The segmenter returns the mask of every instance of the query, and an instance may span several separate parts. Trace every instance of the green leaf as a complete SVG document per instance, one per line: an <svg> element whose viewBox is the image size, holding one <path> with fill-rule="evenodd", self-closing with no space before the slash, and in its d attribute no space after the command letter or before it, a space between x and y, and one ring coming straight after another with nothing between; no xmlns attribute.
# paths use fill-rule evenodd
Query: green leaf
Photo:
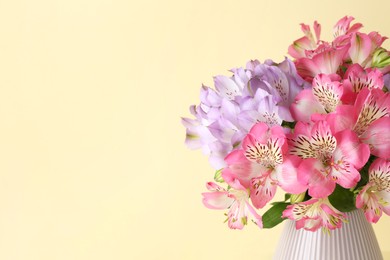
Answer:
<svg viewBox="0 0 390 260"><path fill-rule="evenodd" d="M336 187L333 193L329 196L329 200L332 205L337 209L342 212L348 212L353 210L356 209L355 204L355 199L354 194L351 190L347 189L344 188L338 185L336 185Z"/></svg>
<svg viewBox="0 0 390 260"><path fill-rule="evenodd" d="M369 179L368 171L361 170L360 172L361 178L356 187L357 188L364 186L368 183Z"/></svg>
<svg viewBox="0 0 390 260"><path fill-rule="evenodd" d="M368 171L370 166L371 166L372 162L376 159L376 157L371 155L368 161L360 171L361 178L356 187L356 189L357 189L367 184L369 179Z"/></svg>
<svg viewBox="0 0 390 260"><path fill-rule="evenodd" d="M273 202L269 204L273 206L274 205L283 204L286 202L282 201L275 201L277 202Z"/></svg>
<svg viewBox="0 0 390 260"><path fill-rule="evenodd" d="M291 195L292 194L287 193L286 192L284 201L286 201L290 199Z"/></svg>
<svg viewBox="0 0 390 260"><path fill-rule="evenodd" d="M271 207L270 209L263 214L262 218L263 224L263 228L271 228L279 224L286 219L281 217L283 212L289 204L290 203L280 202Z"/></svg>
<svg viewBox="0 0 390 260"><path fill-rule="evenodd" d="M296 122L294 122L282 121L282 127L291 128L289 129L294 129L294 128L296 124Z"/></svg>

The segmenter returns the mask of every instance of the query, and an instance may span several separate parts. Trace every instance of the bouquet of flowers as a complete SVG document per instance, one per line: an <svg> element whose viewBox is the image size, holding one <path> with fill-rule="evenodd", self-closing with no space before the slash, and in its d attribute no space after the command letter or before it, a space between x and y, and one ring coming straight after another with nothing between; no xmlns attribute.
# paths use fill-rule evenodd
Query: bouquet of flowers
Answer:
<svg viewBox="0 0 390 260"><path fill-rule="evenodd" d="M286 219L295 220L297 229L313 231L322 228L327 231L339 228L347 221L345 212L358 208L363 210L368 221L376 223L384 212L390 216L390 95L387 90L390 85L390 52L380 46L387 39L377 32L361 33L362 23L351 23L355 18L346 16L338 21L333 30L334 39L330 42L320 39L321 25L314 21L313 32L307 24L300 24L304 35L289 46L288 51L293 60L287 58L279 64L267 59L262 63L256 60L249 61L244 68L231 69L232 76L214 76L215 89L202 86L199 105L190 106L190 111L194 118L183 118L182 122L186 128L186 144L193 149L201 148L216 171L213 181L206 184L208 192L202 193L204 205L211 209L226 210L228 227L241 230L248 222L248 218L261 228L271 228ZM271 202L278 188L285 192L284 201ZM261 215L259 211L269 204L268 209Z"/></svg>

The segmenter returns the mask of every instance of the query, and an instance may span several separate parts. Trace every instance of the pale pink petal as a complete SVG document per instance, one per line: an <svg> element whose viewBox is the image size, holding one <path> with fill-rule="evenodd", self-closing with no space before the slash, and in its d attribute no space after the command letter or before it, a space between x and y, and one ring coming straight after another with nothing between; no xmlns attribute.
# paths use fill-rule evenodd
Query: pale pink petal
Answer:
<svg viewBox="0 0 390 260"><path fill-rule="evenodd" d="M321 208L327 215L338 216L333 218L332 219L328 218L323 219L323 223L322 225L326 227L330 230L335 230L333 229L341 228L343 221L341 220L346 218L346 215L340 212L335 212L334 208L331 208L331 205L327 204L321 204Z"/></svg>
<svg viewBox="0 0 390 260"><path fill-rule="evenodd" d="M373 32L375 31L371 32L368 35L370 38L372 42L372 50L373 50L381 46L383 42L387 39L389 38L381 36L378 32Z"/></svg>
<svg viewBox="0 0 390 260"><path fill-rule="evenodd" d="M240 179L231 179L230 181L226 181L228 185L236 190L241 192L241 194L243 194L247 195L248 191L247 187L244 187L239 180Z"/></svg>
<svg viewBox="0 0 390 260"><path fill-rule="evenodd" d="M384 213L390 216L390 203L389 203L385 206L383 206L383 212L386 212Z"/></svg>
<svg viewBox="0 0 390 260"><path fill-rule="evenodd" d="M378 197L382 199L381 200L385 202L385 203L382 204L382 208L384 213L390 216L390 191L388 190L384 190L377 193Z"/></svg>
<svg viewBox="0 0 390 260"><path fill-rule="evenodd" d="M369 145L371 149L371 153L376 156L383 158L390 158L390 117L384 117L377 120L370 125L367 129L360 137L363 142Z"/></svg>
<svg viewBox="0 0 390 260"><path fill-rule="evenodd" d="M321 27L321 25L316 21L315 20L313 27L314 31L316 36L317 42L320 41Z"/></svg>
<svg viewBox="0 0 390 260"><path fill-rule="evenodd" d="M355 107L351 105L342 105L338 106L335 113L329 114L327 115L326 120L331 128L332 132L336 133L347 129L352 129L357 119L357 117L355 111Z"/></svg>
<svg viewBox="0 0 390 260"><path fill-rule="evenodd" d="M362 168L368 160L370 153L370 149L368 145L361 143L357 135L352 131L348 130L344 130L335 134L336 139L338 144L337 149L338 154L334 155L335 161L339 160L343 160L345 156L350 164L351 163L358 169Z"/></svg>
<svg viewBox="0 0 390 260"><path fill-rule="evenodd" d="M202 193L203 199L203 203L207 208L212 209L226 209L233 203L234 199L229 197L228 192L205 192L207 193Z"/></svg>
<svg viewBox="0 0 390 260"><path fill-rule="evenodd" d="M370 38L367 34L359 33L357 32L352 35L351 40L351 46L349 49L349 54L353 63L364 64L364 63L369 56L371 52L372 43Z"/></svg>
<svg viewBox="0 0 390 260"><path fill-rule="evenodd" d="M303 37L293 42L293 44L289 46L288 50L288 54L294 58L299 59L297 58L305 57L305 50L309 49L310 51L313 47L310 39L306 36Z"/></svg>
<svg viewBox="0 0 390 260"><path fill-rule="evenodd" d="M372 184L371 185L370 183L365 186L364 187L358 194L356 198L356 207L358 208L362 208L364 206L365 202L365 198L364 196L367 191L368 188L370 188Z"/></svg>
<svg viewBox="0 0 390 260"><path fill-rule="evenodd" d="M310 35L311 33L310 26L303 23L299 24L301 25L301 29L306 36Z"/></svg>
<svg viewBox="0 0 390 260"><path fill-rule="evenodd" d="M244 150L240 149L238 150L234 150L226 156L225 161L228 165L228 167L224 168L222 172L222 176L225 181L230 180L238 179L244 187L249 187L250 181L253 177L261 176L263 169L259 164L251 162L246 158L244 154Z"/></svg>
<svg viewBox="0 0 390 260"><path fill-rule="evenodd" d="M317 100L312 91L312 89L308 89L301 91L297 96L294 103L291 105L290 110L293 118L297 121L310 122L311 120L311 116L316 113L321 114L325 114L326 112L324 108L318 100Z"/></svg>
<svg viewBox="0 0 390 260"><path fill-rule="evenodd" d="M262 218L251 205L247 202L246 201L246 205L249 212L253 217L253 220L255 223L259 228L263 228Z"/></svg>
<svg viewBox="0 0 390 260"><path fill-rule="evenodd" d="M313 62L317 65L317 67L321 73L327 74L331 74L336 73L343 60L343 59L348 49L347 47L337 49L333 49L327 50L314 56L313 58Z"/></svg>
<svg viewBox="0 0 390 260"><path fill-rule="evenodd" d="M314 232L315 231L322 227L322 222L320 218L318 217L319 218L311 219L307 219L305 222L304 230L305 228L305 230Z"/></svg>
<svg viewBox="0 0 390 260"><path fill-rule="evenodd" d="M302 160L298 157L294 156L287 156L289 157L285 158L283 164L278 167L275 169L278 181L278 185L285 191L288 193L295 194L299 194L303 192L307 189L307 186L299 182L298 177L298 167L301 161Z"/></svg>
<svg viewBox="0 0 390 260"><path fill-rule="evenodd" d="M243 229L243 228L245 224L243 224L247 221L247 217L245 213L245 206L239 201L235 201L235 202L231 207L228 213L228 224L229 228L234 229Z"/></svg>
<svg viewBox="0 0 390 260"><path fill-rule="evenodd" d="M334 191L336 183L330 178L326 177L325 171L328 171L324 167L321 161L314 159L309 158L302 161L298 169L298 180L303 184L308 186L308 192L311 197L318 198L323 198L328 196Z"/></svg>
<svg viewBox="0 0 390 260"><path fill-rule="evenodd" d="M210 191L227 191L219 185L213 182L207 182L206 184L206 188Z"/></svg>

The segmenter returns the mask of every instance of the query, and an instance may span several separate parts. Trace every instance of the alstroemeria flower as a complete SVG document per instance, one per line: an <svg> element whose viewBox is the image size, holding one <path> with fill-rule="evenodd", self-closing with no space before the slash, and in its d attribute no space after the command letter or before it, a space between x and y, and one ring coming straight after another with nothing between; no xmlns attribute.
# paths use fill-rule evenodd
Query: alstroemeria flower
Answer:
<svg viewBox="0 0 390 260"><path fill-rule="evenodd" d="M329 196L335 189L336 183L345 188L351 188L355 186L360 179L360 174L358 171L367 161L370 155L368 145L360 143L356 134L350 130L346 130L336 133L332 133L330 126L327 122L322 120L311 124L298 122L295 127L294 132L289 138L289 143L290 153L298 156L303 159L298 169L298 180L303 184L308 186L308 192L311 197L318 198L323 198Z"/></svg>
<svg viewBox="0 0 390 260"><path fill-rule="evenodd" d="M251 217L253 222L259 227L262 228L262 221L261 217L255 210L249 202L249 194L248 190L241 185L238 180L234 180L233 182L229 183L231 189L227 190L216 184L212 182L207 183L206 187L211 192L202 193L203 197L203 202L206 207L210 209L215 209L222 210L229 209L227 216L228 226L232 229L242 229L248 222L248 217Z"/></svg>
<svg viewBox="0 0 390 260"><path fill-rule="evenodd" d="M286 157L287 147L284 131L280 126L269 127L263 123L259 123L253 126L253 127L245 138L242 144L242 149L235 150L228 155L225 159L228 166L223 171L222 177L227 181L237 179L246 187L250 189L250 197L253 204L256 208L263 208L274 196L278 185L282 187L286 192L298 194L306 190L306 186L302 185L297 179L297 175L296 169L298 165L296 157Z"/></svg>
<svg viewBox="0 0 390 260"><path fill-rule="evenodd" d="M357 208L362 208L368 221L375 223L379 220L383 212L390 216L390 162L386 160L382 159L376 159L371 165L369 171L369 181L365 187L361 190L356 199L356 204Z"/></svg>
<svg viewBox="0 0 390 260"><path fill-rule="evenodd" d="M256 92L257 89L263 89L275 98L278 99L278 105L288 108L294 100L296 95L303 89L310 86L300 77L297 77L297 72L293 62L286 58L284 61L278 64L270 60L266 60L263 64L259 63L251 63L252 71L252 78L248 82L248 86L244 90L244 95L253 96Z"/></svg>
<svg viewBox="0 0 390 260"><path fill-rule="evenodd" d="M309 82L317 75L321 73L328 74L337 73L342 76L344 71L348 68L350 64L359 64L364 68L368 68L380 66L382 73L390 72L390 68L384 59L386 59L386 55L380 55L384 57L378 60L378 50L381 50L381 45L387 38L382 36L376 32L364 33L358 32L362 26L359 22L351 26L351 22L355 18L346 16L337 22L334 28L334 35L335 39L331 42L315 40L307 25L302 25L305 36L295 41L289 48L289 54L297 60L295 62L299 75ZM315 28L320 28L317 22ZM385 54L383 51L380 53Z"/></svg>
<svg viewBox="0 0 390 260"><path fill-rule="evenodd" d="M343 84L344 94L343 92L342 100L344 104L354 104L358 93L364 88L368 88L369 90L374 89L382 89L384 85L383 74L377 69L363 69L362 65L356 64L352 64L348 69L345 74Z"/></svg>
<svg viewBox="0 0 390 260"><path fill-rule="evenodd" d="M351 26L350 25L351 23L354 19L354 17L350 16L346 16L342 18L341 18L336 24L333 29L333 34L334 38L339 38L337 37L348 35L352 33L357 32L361 28L364 26L360 23L357 23Z"/></svg>
<svg viewBox="0 0 390 260"><path fill-rule="evenodd" d="M288 53L294 58L299 58L306 57L306 52L309 51L313 50L317 48L317 44L320 40L321 27L316 20L313 25L313 27L315 34L316 38L314 38L313 34L310 29L311 28L307 25L302 23L301 26L301 30L304 32L305 36L293 42L293 44L289 46Z"/></svg>
<svg viewBox="0 0 390 260"><path fill-rule="evenodd" d="M257 89L255 96L242 101L241 106L241 111L238 117L239 122L242 127L248 132L254 124L254 122L263 122L270 126L281 125L283 121L293 121L290 111L284 106L280 106L280 100L279 98L269 94L268 92L262 89Z"/></svg>
<svg viewBox="0 0 390 260"><path fill-rule="evenodd" d="M296 97L295 102L291 105L290 109L294 119L298 121L310 122L313 114L324 114L332 112L336 110L336 108L341 102L340 100L343 93L343 87L339 81L340 77L336 74L331 75L319 74L314 78L311 89L306 89L300 92Z"/></svg>
<svg viewBox="0 0 390 260"><path fill-rule="evenodd" d="M368 144L373 155L383 158L390 158L390 93L385 93L379 89L375 89L369 90L365 88L358 93L354 106L353 105L344 105L338 107L336 113L327 115L327 120L331 125L332 130L338 132L346 129L350 129L354 131L362 142Z"/></svg>
<svg viewBox="0 0 390 260"><path fill-rule="evenodd" d="M298 203L297 204L289 205L283 213L283 217L296 221L296 229L300 229L302 228L309 231L315 231L321 228L328 230L333 230L342 226L342 222L346 222L346 215L336 209L332 206L327 198L322 199L311 199L307 201Z"/></svg>
<svg viewBox="0 0 390 260"><path fill-rule="evenodd" d="M322 44L320 51L315 51L316 54L309 58L304 57L299 59L295 62L297 70L299 75L307 81L312 82L313 78L317 75L322 73L325 74L333 74L337 72L339 68L343 63L345 55L348 51L349 46L345 46L337 47L330 45Z"/></svg>

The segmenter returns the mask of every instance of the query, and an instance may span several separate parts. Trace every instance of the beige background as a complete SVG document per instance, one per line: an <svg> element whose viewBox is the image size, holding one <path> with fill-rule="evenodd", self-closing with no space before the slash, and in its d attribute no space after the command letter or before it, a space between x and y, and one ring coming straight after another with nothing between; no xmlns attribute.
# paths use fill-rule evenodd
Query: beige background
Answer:
<svg viewBox="0 0 390 260"><path fill-rule="evenodd" d="M170 0L166 1L74 0L53 1L0 0L0 259L8 260L151 259L270 259L281 231L280 227L270 230L259 230L252 224L243 231L231 231L222 222L224 218L222 212L208 210L202 206L200 193L204 191L204 183L212 178L213 171L200 151L191 152L184 145L184 129L180 123L179 116L189 116L188 105L198 103L201 83L212 84L212 75L225 74L232 67L245 65L246 60L272 58L280 62L286 54L288 45L301 34L298 24L302 22L311 23L316 19L322 23L325 38L329 39L333 24L345 14L353 15L365 25L365 31L376 30L390 37L388 12L390 1L290 1ZM390 217L384 217L375 227L385 258L390 259L389 229Z"/></svg>

